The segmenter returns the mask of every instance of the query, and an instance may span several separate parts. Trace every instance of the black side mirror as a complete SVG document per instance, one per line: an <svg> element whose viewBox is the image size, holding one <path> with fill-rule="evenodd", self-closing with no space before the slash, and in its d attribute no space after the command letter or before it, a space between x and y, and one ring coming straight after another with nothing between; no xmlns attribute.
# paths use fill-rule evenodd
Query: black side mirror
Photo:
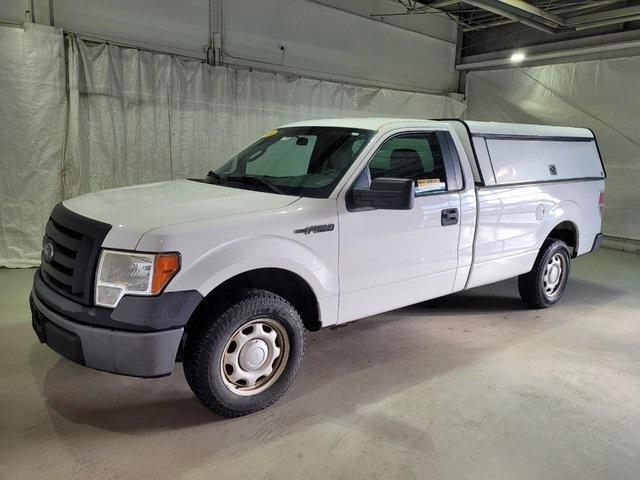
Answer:
<svg viewBox="0 0 640 480"><path fill-rule="evenodd" d="M413 208L414 196L414 181L410 179L390 178L376 178L371 183L369 188L356 187L352 190L351 199L351 206L355 208L372 208L381 209L408 210Z"/></svg>

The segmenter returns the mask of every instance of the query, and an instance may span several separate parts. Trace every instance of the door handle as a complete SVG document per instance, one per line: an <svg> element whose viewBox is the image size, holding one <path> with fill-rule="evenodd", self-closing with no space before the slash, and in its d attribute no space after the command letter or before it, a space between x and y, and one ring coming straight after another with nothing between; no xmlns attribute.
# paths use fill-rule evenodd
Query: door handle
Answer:
<svg viewBox="0 0 640 480"><path fill-rule="evenodd" d="M441 225L443 226L454 225L458 223L459 216L457 207L450 209L446 209L442 210L441 215Z"/></svg>

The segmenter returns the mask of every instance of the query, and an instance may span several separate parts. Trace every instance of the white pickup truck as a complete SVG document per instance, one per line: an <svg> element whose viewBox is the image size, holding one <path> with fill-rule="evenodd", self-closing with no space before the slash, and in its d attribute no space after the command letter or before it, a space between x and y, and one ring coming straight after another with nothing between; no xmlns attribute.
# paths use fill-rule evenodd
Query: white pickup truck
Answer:
<svg viewBox="0 0 640 480"><path fill-rule="evenodd" d="M533 308L547 308L561 299L567 283L571 258L593 251L600 244L605 172L593 133L589 129L479 122L355 118L298 122L270 131L205 178L177 180L86 194L60 203L52 212L43 241L42 263L35 275L30 301L34 328L41 342L73 361L99 370L141 377L170 375L176 361L182 361L187 382L204 405L223 416L239 416L265 408L284 394L302 365L306 331L343 323L452 293L517 276L521 298Z"/></svg>

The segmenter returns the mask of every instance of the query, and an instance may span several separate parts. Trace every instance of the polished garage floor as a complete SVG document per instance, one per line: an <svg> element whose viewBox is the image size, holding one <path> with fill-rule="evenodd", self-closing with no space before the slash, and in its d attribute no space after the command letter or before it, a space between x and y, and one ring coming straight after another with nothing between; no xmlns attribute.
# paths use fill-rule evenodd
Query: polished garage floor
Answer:
<svg viewBox="0 0 640 480"><path fill-rule="evenodd" d="M30 327L27 300L33 270L0 270L0 478L200 478L213 479L246 478L294 479L471 478L495 479L638 478L640 470L640 256L605 249L575 261L571 283L562 304L543 312L523 309L513 280L366 319L337 329L310 334L305 366L290 393L277 406L249 417L225 421L204 410L191 395L178 364L172 377L150 380L120 377L75 366L38 343Z"/></svg>

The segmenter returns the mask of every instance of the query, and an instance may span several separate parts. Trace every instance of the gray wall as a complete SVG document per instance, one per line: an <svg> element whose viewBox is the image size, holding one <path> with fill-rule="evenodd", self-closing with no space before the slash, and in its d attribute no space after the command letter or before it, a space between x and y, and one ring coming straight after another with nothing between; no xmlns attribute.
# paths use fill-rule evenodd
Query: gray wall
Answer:
<svg viewBox="0 0 640 480"><path fill-rule="evenodd" d="M454 92L457 85L457 74L454 69L457 30L455 23L438 16L422 16L418 18L388 17L384 22L392 22L403 28L368 17L370 13L392 13L398 10L398 5L385 0L372 1L325 0L329 4L342 7L350 12L308 0L221 0L223 13L222 41L227 63L251 65L310 76L427 92ZM52 0L54 24L64 30L201 58L209 40L209 0ZM1 0L0 5L0 21L22 22L25 0ZM36 21L48 21L48 4L46 0L36 0Z"/></svg>

